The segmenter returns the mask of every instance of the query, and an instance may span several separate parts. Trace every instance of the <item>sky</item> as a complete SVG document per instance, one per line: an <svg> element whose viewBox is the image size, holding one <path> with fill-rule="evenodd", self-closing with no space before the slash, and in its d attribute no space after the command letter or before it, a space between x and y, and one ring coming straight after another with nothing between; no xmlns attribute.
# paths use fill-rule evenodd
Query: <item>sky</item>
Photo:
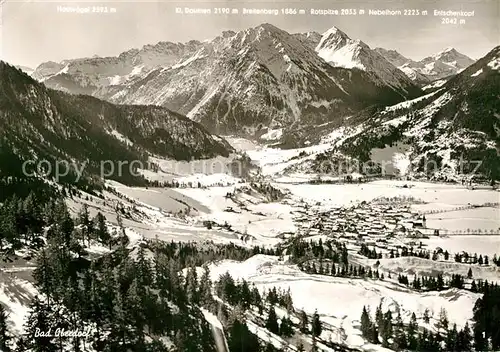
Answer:
<svg viewBox="0 0 500 352"><path fill-rule="evenodd" d="M337 27L354 39L360 39L370 46L397 50L406 57L417 60L451 47L475 59L482 57L494 47L500 44L500 0L345 0L323 1L319 0L285 1L281 0L264 2L250 1L214 1L187 0L183 2L165 0L161 1L117 1L103 0L99 3L71 0L64 2L45 0L0 0L0 58L10 63L34 68L43 62L94 56L115 56L124 51L163 41L184 42L192 39L201 40L214 38L224 30L241 30L264 23L270 23L291 33L313 31L322 33L333 26ZM335 15L310 15L310 9L354 9L358 10L412 9L429 12L427 16L403 16ZM465 24L442 24L443 16L434 16L434 10L474 11L474 17L463 17ZM289 9L305 9L306 14L288 15L244 15L240 12L244 8ZM238 9L240 14L219 15L213 14L176 14L176 8L223 8ZM88 8L91 12L93 7L107 7L109 13L70 13L58 12L58 6Z"/></svg>

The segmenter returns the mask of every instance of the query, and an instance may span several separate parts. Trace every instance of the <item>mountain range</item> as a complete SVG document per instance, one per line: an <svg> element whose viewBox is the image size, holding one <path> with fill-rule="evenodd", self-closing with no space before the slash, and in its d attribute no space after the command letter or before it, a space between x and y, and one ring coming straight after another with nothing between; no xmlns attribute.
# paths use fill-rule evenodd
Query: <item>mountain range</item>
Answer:
<svg viewBox="0 0 500 352"><path fill-rule="evenodd" d="M36 68L33 76L49 87L69 92L87 94L119 104L151 104L168 108L201 123L211 132L221 134L237 134L256 137L268 128L291 127L295 129L305 125L324 123L353 113L374 104L387 105L414 98L422 94L420 88L375 51L362 42L353 40L340 30L333 28L323 34L291 34L270 24L264 24L239 32L227 31L210 41L192 41L184 44L164 42L125 52L115 57L66 60L60 63L47 62ZM335 61L339 56L345 56L345 62Z"/></svg>
<svg viewBox="0 0 500 352"><path fill-rule="evenodd" d="M455 49L450 47L432 56L427 57L419 61L415 61L407 58L394 50L388 50L381 48L377 48L374 50L383 56L396 67L402 71L412 80L420 84L425 84L437 80L448 78L458 73L473 64L474 60L465 55L460 53Z"/></svg>
<svg viewBox="0 0 500 352"><path fill-rule="evenodd" d="M30 75L44 85L30 82L27 76L20 80L44 93L39 95L13 95L12 99L29 96L29 104L39 105L40 112L47 115L45 105L57 102L57 108L76 118L78 109L85 111L80 118L99 130L97 137L117 143L117 139L133 141L125 145L128 153L131 145L141 153L181 159L227 155L232 150L224 140L211 134L263 137L293 147L314 139L319 130L344 126L363 131L346 139L337 149L360 160L370 159L372 149L398 143L407 145L413 161L432 156L453 170L459 156L486 160L481 173L495 176L498 165L498 79L498 47L476 62L453 49L447 49L438 54L415 63L393 50L374 49L334 27L321 34L313 32L291 34L267 23L238 32L226 31L212 40L177 43L162 42L127 51L116 57L95 57L43 63ZM418 86L436 79L442 79L427 96ZM74 131L58 130L59 136L85 134L74 120ZM97 111L106 111L101 121L93 116ZM46 94L52 100L48 103L38 99Z"/></svg>

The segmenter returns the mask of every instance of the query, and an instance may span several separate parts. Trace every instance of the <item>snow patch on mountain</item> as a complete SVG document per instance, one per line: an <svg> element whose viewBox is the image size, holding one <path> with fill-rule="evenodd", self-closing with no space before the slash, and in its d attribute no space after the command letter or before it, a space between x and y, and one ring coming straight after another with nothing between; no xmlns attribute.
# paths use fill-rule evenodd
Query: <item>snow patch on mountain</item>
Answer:
<svg viewBox="0 0 500 352"><path fill-rule="evenodd" d="M278 140L282 137L283 133L283 129L281 128L279 129L269 129L268 132L267 132L260 137L261 139L269 141Z"/></svg>
<svg viewBox="0 0 500 352"><path fill-rule="evenodd" d="M440 92L440 90L438 90L417 98L410 100L405 101L385 108L383 113L386 112L394 111L399 109L408 108L412 105L418 102L426 99Z"/></svg>
<svg viewBox="0 0 500 352"><path fill-rule="evenodd" d="M499 70L500 68L500 60L499 58L495 58L486 65L492 68L491 69L495 70Z"/></svg>
<svg viewBox="0 0 500 352"><path fill-rule="evenodd" d="M29 302L35 297L40 295L36 288L28 281L13 276L12 273L7 274L7 269L3 269L0 272L0 278L2 278L2 282L0 282L0 303L5 306L8 314L8 323L18 335L19 334L24 331L23 327L29 315ZM18 270L23 268L17 268Z"/></svg>
<svg viewBox="0 0 500 352"><path fill-rule="evenodd" d="M471 75L471 77L475 77L479 75L483 72L483 69L482 68L480 69Z"/></svg>
<svg viewBox="0 0 500 352"><path fill-rule="evenodd" d="M116 130L109 130L111 131L106 131L111 135L115 137L115 138L129 146L133 146L134 144L131 140Z"/></svg>
<svg viewBox="0 0 500 352"><path fill-rule="evenodd" d="M430 84L423 87L422 88L424 91L436 88L442 87L447 81L448 80L442 79L440 80L438 80L431 83Z"/></svg>
<svg viewBox="0 0 500 352"><path fill-rule="evenodd" d="M192 56L189 58L179 63L172 66L171 69L176 69L184 67L188 65L198 59L205 57L206 56L202 55L204 48L202 48Z"/></svg>

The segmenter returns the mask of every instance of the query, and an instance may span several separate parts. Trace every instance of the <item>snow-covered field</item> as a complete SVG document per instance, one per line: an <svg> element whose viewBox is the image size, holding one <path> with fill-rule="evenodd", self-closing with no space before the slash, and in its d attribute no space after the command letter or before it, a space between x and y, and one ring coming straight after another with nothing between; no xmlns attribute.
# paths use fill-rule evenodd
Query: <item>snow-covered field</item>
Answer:
<svg viewBox="0 0 500 352"><path fill-rule="evenodd" d="M150 157L148 161L151 165L157 165L157 171L143 169L139 170L146 179L153 181L159 181L163 182L170 181L177 181L181 183L196 182L200 182L204 185L212 185L218 183L236 183L238 179L229 175L230 168L229 166L237 155L233 154L227 157L217 157L208 159L185 161L180 161L168 159L163 159L154 157Z"/></svg>
<svg viewBox="0 0 500 352"><path fill-rule="evenodd" d="M455 235L457 236L439 237L432 237L428 239L423 239L422 242L431 248L435 248L439 247L452 253L458 253L464 251L471 253L475 253L490 256L490 261L494 254L497 254L497 257L500 256L500 235ZM500 272L498 278L500 280Z"/></svg>
<svg viewBox="0 0 500 352"><path fill-rule="evenodd" d="M287 150L265 147L247 151L247 153L253 161L254 160L261 169L263 175L272 176L284 172L285 169L295 164L299 164L308 159L313 158L315 154L326 151L331 148L331 145L327 143L298 149L291 149ZM303 153L304 157L298 157Z"/></svg>
<svg viewBox="0 0 500 352"><path fill-rule="evenodd" d="M412 312L416 313L419 324L425 325L422 320L423 314L426 308L430 310L432 316L431 322L427 327L432 329L441 308L446 309L450 322L462 327L472 316L472 309L475 302L480 295L463 290L452 289L439 292L418 293L391 281L380 281L342 278L318 275L311 275L301 272L295 267L279 261L277 257L257 255L244 262L221 261L210 266L212 279L216 280L222 273L229 272L234 278L247 280L261 290L268 290L275 287L285 290L290 289L295 309L303 309L310 315L317 309L323 322L331 326L333 333L325 332L323 338L346 344L352 347L360 347L369 351L373 346L365 344L359 330L360 325L359 321L363 306L369 306L373 315L376 307L381 303L384 310L390 309L394 311L399 308L404 321L408 323Z"/></svg>
<svg viewBox="0 0 500 352"><path fill-rule="evenodd" d="M382 180L367 183L355 184L319 184L315 185L309 184L287 185L281 186L288 189L295 195L311 203L321 202L327 205L335 206L344 205L354 202L370 201L378 197L412 196L427 203L434 204L438 207L442 207L443 204L454 207L462 206L472 204L481 205L487 203L494 203L499 201L500 193L496 191L484 189L470 190L458 185L453 185L434 183L392 180ZM406 184L409 188L403 188Z"/></svg>
<svg viewBox="0 0 500 352"><path fill-rule="evenodd" d="M220 224L228 223L234 229L241 233L253 236L258 243L265 244L275 244L280 241L276 236L283 232L290 232L295 230L292 215L293 207L287 204L277 203L267 203L248 197L248 203L245 210L239 210L237 204L230 199L224 197L229 192L234 191L235 187L213 187L209 189L179 189L178 192L201 203L209 212L201 213L199 217L202 220L210 220L215 221ZM236 211L225 211L230 208Z"/></svg>
<svg viewBox="0 0 500 352"><path fill-rule="evenodd" d="M465 210L451 211L443 213L429 214L426 216L427 220L427 227L444 229L452 233L459 231L471 231L475 233L479 230L485 233L489 233L492 231L496 234L500 234L500 208L496 207L483 207L479 208L467 209ZM500 248L500 240L497 236L497 249Z"/></svg>
<svg viewBox="0 0 500 352"><path fill-rule="evenodd" d="M492 265L487 266L473 265L462 263L457 263L453 261L453 255L451 261L435 261L428 259L413 257L386 258L377 260L380 262L378 270L382 272L389 273L394 277L400 274L405 274L411 278L415 275L422 276L433 276L438 273L442 273L444 277L449 277L453 274L458 274L466 277L470 268L475 279L487 280L491 282L500 282L500 268ZM377 259L368 259L357 254L350 254L350 261L354 264L368 266L375 266ZM464 250L463 247L460 251Z"/></svg>
<svg viewBox="0 0 500 352"><path fill-rule="evenodd" d="M99 199L95 200L71 199L67 200L68 207L74 216L78 213L84 204L88 204L90 216L94 217L99 210L113 227L117 225L115 205L118 201L130 208L135 207L139 213L134 213L134 218L130 219L122 217L123 223L131 242L136 242L142 238L157 239L167 241L196 242L211 241L222 243L232 242L244 245L237 234L219 229L209 230L194 218L187 216L177 217L168 212L174 212L179 203L184 206L183 211L191 209L193 214L210 210L198 202L179 193L169 193L176 191L172 189L157 189L158 193L154 193L155 189L149 189L129 187L113 182L107 182L121 193L131 198L132 202L118 197L108 192L104 192L106 199L105 203ZM172 195L175 199L170 199L168 195ZM175 206L171 206L172 200ZM101 251L98 247L95 251Z"/></svg>

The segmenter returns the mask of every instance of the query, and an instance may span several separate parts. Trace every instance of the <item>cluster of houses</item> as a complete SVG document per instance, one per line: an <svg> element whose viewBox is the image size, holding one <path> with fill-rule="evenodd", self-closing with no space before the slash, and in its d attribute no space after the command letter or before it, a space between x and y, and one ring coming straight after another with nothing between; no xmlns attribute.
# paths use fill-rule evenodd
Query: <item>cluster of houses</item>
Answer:
<svg viewBox="0 0 500 352"><path fill-rule="evenodd" d="M341 237L353 240L358 243L364 243L369 244L397 236L403 236L409 238L422 238L435 235L439 235L439 231L427 228L425 216L411 211L410 206L406 204L384 204L363 202L353 206L336 208L328 211L319 211L313 207L306 208L297 212L295 219L299 236L306 237L320 235L331 237Z"/></svg>

